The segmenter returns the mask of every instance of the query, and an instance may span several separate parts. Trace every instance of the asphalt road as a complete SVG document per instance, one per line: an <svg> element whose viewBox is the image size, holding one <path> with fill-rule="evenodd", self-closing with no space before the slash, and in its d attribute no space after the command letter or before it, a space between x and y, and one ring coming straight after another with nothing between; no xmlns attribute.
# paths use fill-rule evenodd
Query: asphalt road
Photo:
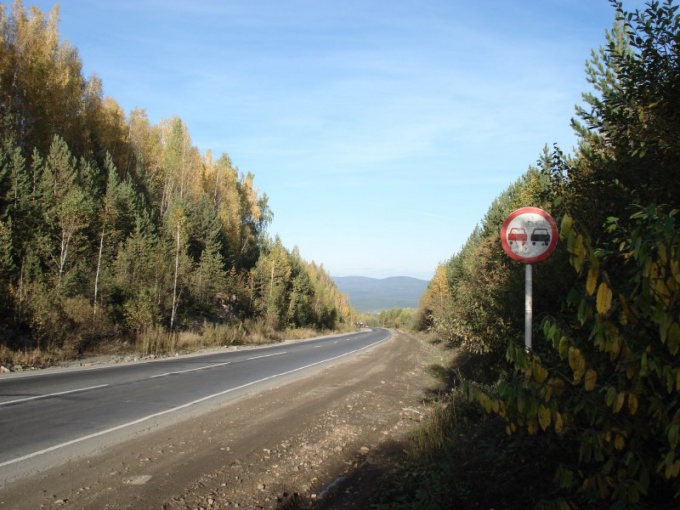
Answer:
<svg viewBox="0 0 680 510"><path fill-rule="evenodd" d="M335 336L258 348L155 360L151 362L110 365L95 368L46 371L4 376L0 377L0 484L93 452L144 431L180 420L256 391L276 385L321 368L387 340L391 333L383 328L346 335Z"/></svg>

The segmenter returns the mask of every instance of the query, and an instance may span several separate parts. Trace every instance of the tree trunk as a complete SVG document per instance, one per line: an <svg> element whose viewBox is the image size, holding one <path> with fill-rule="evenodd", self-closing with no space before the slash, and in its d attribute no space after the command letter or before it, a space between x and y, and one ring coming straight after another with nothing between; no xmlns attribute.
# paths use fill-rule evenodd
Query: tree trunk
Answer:
<svg viewBox="0 0 680 510"><path fill-rule="evenodd" d="M176 315L177 303L177 289L179 268L180 248L180 226L178 223L176 236L177 240L176 249L175 270L173 292L173 299L171 313L170 330L174 330L174 324Z"/></svg>
<svg viewBox="0 0 680 510"><path fill-rule="evenodd" d="M65 230L62 230L61 243L61 247L58 266L58 286L60 287L68 253L68 249L71 237L71 233Z"/></svg>
<svg viewBox="0 0 680 510"><path fill-rule="evenodd" d="M102 256L104 240L105 230L103 229L101 234L96 273L95 278L94 288L93 311L93 316L96 317L97 313L98 284L99 280L101 265Z"/></svg>

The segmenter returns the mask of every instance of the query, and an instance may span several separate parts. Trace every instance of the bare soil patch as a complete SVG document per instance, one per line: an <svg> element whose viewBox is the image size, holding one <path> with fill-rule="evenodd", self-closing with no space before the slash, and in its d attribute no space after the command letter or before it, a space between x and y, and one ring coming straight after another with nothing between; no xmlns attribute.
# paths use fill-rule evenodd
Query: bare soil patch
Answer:
<svg viewBox="0 0 680 510"><path fill-rule="evenodd" d="M42 508L203 510L236 508L281 510L303 508L366 509L375 498L380 480L389 475L402 458L407 433L428 413L423 401L425 391L434 383L427 370L429 354L435 347L396 331L390 341L320 373L231 403L200 417L154 431L106 450L97 456L74 460L62 466L0 488L0 509L37 509Z"/></svg>

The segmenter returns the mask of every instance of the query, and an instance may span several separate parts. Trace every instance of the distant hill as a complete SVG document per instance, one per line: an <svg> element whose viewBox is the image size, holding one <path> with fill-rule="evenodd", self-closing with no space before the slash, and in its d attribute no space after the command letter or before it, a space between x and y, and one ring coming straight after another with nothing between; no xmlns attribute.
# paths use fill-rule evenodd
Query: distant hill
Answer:
<svg viewBox="0 0 680 510"><path fill-rule="evenodd" d="M346 277L337 277L333 278L339 290L348 295L352 306L360 312L378 312L383 309L400 308L417 308L421 297L428 285L428 281L410 277L392 277L381 279L357 276L350 276Z"/></svg>

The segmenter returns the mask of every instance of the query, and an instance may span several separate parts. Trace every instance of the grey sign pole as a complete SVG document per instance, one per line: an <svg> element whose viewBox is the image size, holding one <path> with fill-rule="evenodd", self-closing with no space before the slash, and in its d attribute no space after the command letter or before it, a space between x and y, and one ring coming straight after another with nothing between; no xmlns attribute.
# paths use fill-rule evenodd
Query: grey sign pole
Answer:
<svg viewBox="0 0 680 510"><path fill-rule="evenodd" d="M527 353L530 353L532 349L532 321L533 317L532 294L532 264L525 264L525 349Z"/></svg>

